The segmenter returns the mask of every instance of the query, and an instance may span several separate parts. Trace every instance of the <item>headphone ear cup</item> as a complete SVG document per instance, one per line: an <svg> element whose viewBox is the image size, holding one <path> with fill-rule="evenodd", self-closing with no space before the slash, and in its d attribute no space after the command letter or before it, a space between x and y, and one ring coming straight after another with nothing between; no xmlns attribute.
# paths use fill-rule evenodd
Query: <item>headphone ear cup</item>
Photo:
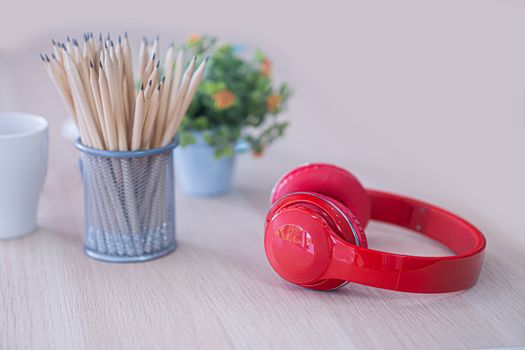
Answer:
<svg viewBox="0 0 525 350"><path fill-rule="evenodd" d="M371 210L371 203L367 193L356 177L346 170L330 164L314 163L298 167L285 174L277 183L272 190L271 203L273 203L284 195L295 192L312 192L326 196L335 199L351 210L359 220L362 225L366 226L370 218Z"/></svg>

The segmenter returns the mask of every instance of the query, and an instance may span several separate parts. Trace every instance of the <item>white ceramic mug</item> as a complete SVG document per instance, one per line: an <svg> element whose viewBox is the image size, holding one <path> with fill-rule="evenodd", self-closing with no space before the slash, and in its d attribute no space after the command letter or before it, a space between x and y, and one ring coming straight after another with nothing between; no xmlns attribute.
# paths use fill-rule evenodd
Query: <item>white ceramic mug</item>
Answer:
<svg viewBox="0 0 525 350"><path fill-rule="evenodd" d="M7 239L19 237L32 232L36 226L36 216L39 196L42 188L46 172L48 148L48 122L43 117L27 113L13 112L0 112L0 239Z"/></svg>

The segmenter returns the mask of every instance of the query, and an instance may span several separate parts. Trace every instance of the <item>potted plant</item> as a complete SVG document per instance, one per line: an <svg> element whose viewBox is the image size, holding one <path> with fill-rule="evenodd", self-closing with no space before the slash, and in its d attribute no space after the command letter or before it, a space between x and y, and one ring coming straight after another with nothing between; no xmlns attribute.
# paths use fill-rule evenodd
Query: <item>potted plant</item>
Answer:
<svg viewBox="0 0 525 350"><path fill-rule="evenodd" d="M217 44L216 38L208 36L194 36L189 37L186 43L186 51L198 56L208 55L209 59L205 76L191 104L178 132L180 147L176 150L175 163L177 177L184 192L191 195L206 196L223 194L230 191L236 154L244 150L250 150L257 156L261 156L265 148L284 133L288 123L277 118L285 107L291 94L289 87L284 82L275 88L271 76L271 61L259 50L255 50L253 57L245 58L239 47L228 44Z"/></svg>

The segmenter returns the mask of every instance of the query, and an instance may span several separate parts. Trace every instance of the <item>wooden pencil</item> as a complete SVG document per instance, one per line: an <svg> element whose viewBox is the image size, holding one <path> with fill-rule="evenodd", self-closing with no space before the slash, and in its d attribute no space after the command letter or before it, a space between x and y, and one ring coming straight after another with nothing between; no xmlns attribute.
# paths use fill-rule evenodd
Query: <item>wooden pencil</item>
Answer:
<svg viewBox="0 0 525 350"><path fill-rule="evenodd" d="M169 111L168 122L162 138L161 146L165 145L172 141L175 136L176 130L176 125L178 124L177 117L181 112L183 113L186 111L181 111L184 98L186 94L188 88L190 84L192 74L195 66L196 59L197 58L193 57L185 72L179 88L176 95L175 101L173 105L173 109Z"/></svg>
<svg viewBox="0 0 525 350"><path fill-rule="evenodd" d="M181 47L177 55L172 81L172 85L170 89L170 93L168 106L167 113L168 115L174 108L175 103L178 90L180 86L180 81L182 76L183 68L184 52Z"/></svg>
<svg viewBox="0 0 525 350"><path fill-rule="evenodd" d="M159 110L160 98L162 90L162 82L157 85L157 87L150 97L150 101L147 112L145 120L143 135L142 144L142 148L146 149L150 148L154 132L154 127L157 122L158 114Z"/></svg>
<svg viewBox="0 0 525 350"><path fill-rule="evenodd" d="M155 144L159 143L162 136L162 131L165 127L169 105L170 90L172 86L173 79L174 65L174 44L171 43L165 56L163 86L163 91L161 95L161 99L159 108L159 112L157 124L153 138Z"/></svg>
<svg viewBox="0 0 525 350"><path fill-rule="evenodd" d="M182 106L180 113L177 117L177 122L179 123L187 110L194 96L201 81L204 76L205 68L208 60L207 56L201 63L191 78L190 84L187 93L185 94ZM177 126L178 128L178 123Z"/></svg>
<svg viewBox="0 0 525 350"><path fill-rule="evenodd" d="M104 147L100 131L95 121L95 118L91 111L90 103L82 81L78 69L72 59L69 55L65 55L65 67L70 83L75 104L79 113L77 115L84 120L87 127L87 132L94 146L100 149L104 149Z"/></svg>
<svg viewBox="0 0 525 350"><path fill-rule="evenodd" d="M108 145L108 149L114 151L119 150L119 144L118 140L117 127L115 123L114 113L112 104L109 92L109 84L106 77L103 66L101 62L99 62L99 87L103 109L103 118L105 127L108 132L109 138L106 144Z"/></svg>
<svg viewBox="0 0 525 350"><path fill-rule="evenodd" d="M91 91L95 105L96 116L102 132L102 135L104 140L104 144L109 148L108 143L110 139L109 129L105 122L104 116L104 112L100 90L98 82L98 75L95 69L92 61L89 62L90 66L89 77Z"/></svg>
<svg viewBox="0 0 525 350"><path fill-rule="evenodd" d="M145 101L144 100L144 86L142 86L137 96L135 104L135 108L133 120L133 126L132 141L131 150L139 150L141 147L142 136L142 132L144 124L145 113L144 106Z"/></svg>
<svg viewBox="0 0 525 350"><path fill-rule="evenodd" d="M138 75L142 80L146 66L148 62L148 43L146 38L144 37L141 41L139 51L139 66Z"/></svg>

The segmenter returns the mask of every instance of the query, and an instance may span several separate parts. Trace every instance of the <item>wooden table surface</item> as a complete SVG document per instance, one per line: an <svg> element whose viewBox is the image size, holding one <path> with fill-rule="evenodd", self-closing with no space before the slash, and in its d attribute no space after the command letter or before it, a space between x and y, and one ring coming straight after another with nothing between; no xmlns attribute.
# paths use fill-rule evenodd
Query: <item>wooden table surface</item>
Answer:
<svg viewBox="0 0 525 350"><path fill-rule="evenodd" d="M0 349L113 349L117 348L238 349L441 349L483 348L525 345L525 270L523 226L502 221L502 225L520 230L499 229L484 213L493 208L498 218L498 207L487 202L450 195L430 177L419 176L417 181L394 181L396 167L390 165L391 173L380 167L373 146L367 149L368 158L360 157L353 143L340 132L331 145L328 138L312 147L304 135L310 135L317 124L306 119L294 125L287 140L279 143L261 160L245 156L239 159L233 193L217 198L190 198L177 191L177 250L171 255L151 262L134 264L109 264L87 258L82 252L83 217L82 212L82 190L77 162L78 155L72 144L60 136L60 127L64 119L63 107L40 67L35 66L33 83L18 83L25 94L20 108L42 113L51 121L51 135L49 169L40 204L38 231L20 240L0 242ZM333 292L315 292L287 284L271 270L263 251L263 222L268 206L269 191L280 174L298 164L315 160L331 161L353 168L367 185L424 195L472 220L485 232L488 242L486 262L477 285L463 292L439 295L419 295L385 291L352 284ZM422 237L386 225L372 224L367 230L370 247L397 252L420 254L448 254L446 249ZM423 158L408 157L407 164L415 164ZM306 115L312 111L298 108L294 113ZM455 182L441 178L451 189ZM369 137L365 130L360 142ZM308 97L297 97L304 103Z"/></svg>

